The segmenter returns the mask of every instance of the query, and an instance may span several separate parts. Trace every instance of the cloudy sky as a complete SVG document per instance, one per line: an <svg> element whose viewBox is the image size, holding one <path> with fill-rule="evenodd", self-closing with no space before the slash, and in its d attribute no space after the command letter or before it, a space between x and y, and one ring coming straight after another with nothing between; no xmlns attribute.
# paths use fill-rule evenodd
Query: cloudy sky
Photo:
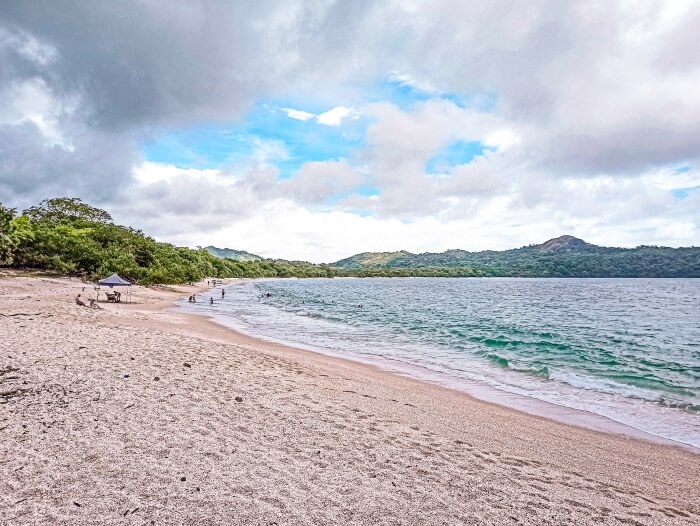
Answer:
<svg viewBox="0 0 700 526"><path fill-rule="evenodd" d="M121 1L0 1L0 203L22 209L48 197L75 196L110 211L117 222L139 228L161 240L189 246L210 244L248 250L264 256L329 262L363 251L407 249L414 252L513 248L568 233L603 245L700 245L700 0L513 1L427 0L263 1L129 0Z"/></svg>

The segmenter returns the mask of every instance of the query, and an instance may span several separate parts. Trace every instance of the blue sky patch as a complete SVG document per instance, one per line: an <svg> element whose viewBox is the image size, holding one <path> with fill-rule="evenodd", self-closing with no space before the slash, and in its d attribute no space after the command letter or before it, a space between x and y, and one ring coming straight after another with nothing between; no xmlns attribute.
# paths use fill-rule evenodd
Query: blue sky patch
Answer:
<svg viewBox="0 0 700 526"><path fill-rule="evenodd" d="M381 193L379 188L375 186L369 185L365 185L356 189L353 193L356 194L367 197L372 196L377 196Z"/></svg>
<svg viewBox="0 0 700 526"><path fill-rule="evenodd" d="M235 171L244 170L251 166L275 166L279 171L279 179L291 178L305 162L351 159L354 151L363 145L370 119L359 115L346 116L337 127L319 123L316 116L331 109L333 105L320 107L319 101L304 101L302 97L260 100L246 115L241 123L206 123L186 129L164 131L142 146L145 159L152 162L172 164L182 168L208 169L227 168ZM351 100L341 100L335 106L357 107L369 102L385 101L405 109L418 102L434 99L448 100L461 107L470 107L489 112L496 103L496 97L486 92L463 96L453 93L417 87L405 77L392 75L379 81L364 92L355 93ZM452 166L467 163L485 150L480 142L456 142L429 160L426 167L429 173L443 171ZM309 113L306 120L291 118L288 114L289 109Z"/></svg>
<svg viewBox="0 0 700 526"><path fill-rule="evenodd" d="M682 200L688 197L692 193L696 191L700 190L700 186L695 186L697 187L692 187L673 190L672 194L677 200Z"/></svg>
<svg viewBox="0 0 700 526"><path fill-rule="evenodd" d="M462 108L469 108L484 112L490 112L494 110L498 99L495 93L489 92L473 92L465 94L460 94L453 92L422 88L398 76L393 75L377 83L367 96L367 102L390 102L403 109L409 108L417 103L436 99L447 100Z"/></svg>
<svg viewBox="0 0 700 526"><path fill-rule="evenodd" d="M469 163L476 157L483 154L487 150L493 150L493 148L484 145L479 141L458 141L451 144L428 160L426 164L426 172L430 174L441 174L449 172L452 167Z"/></svg>
<svg viewBox="0 0 700 526"><path fill-rule="evenodd" d="M143 152L147 161L172 164L180 167L197 169L230 167L234 169L244 168L253 163L274 165L280 170L280 178L290 178L305 162L331 160L350 157L353 149L363 142L368 120L346 118L339 127L322 125L313 118L305 121L290 118L282 108L294 106L264 102L255 106L247 115L243 124L207 124L183 130L167 131L144 145Z"/></svg>

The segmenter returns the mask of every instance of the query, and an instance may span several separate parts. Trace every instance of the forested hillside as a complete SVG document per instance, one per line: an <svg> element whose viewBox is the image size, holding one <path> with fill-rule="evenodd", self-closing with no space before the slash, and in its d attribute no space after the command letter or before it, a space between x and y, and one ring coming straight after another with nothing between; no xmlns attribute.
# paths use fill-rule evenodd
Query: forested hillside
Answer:
<svg viewBox="0 0 700 526"><path fill-rule="evenodd" d="M0 205L0 265L11 267L39 269L89 278L104 277L116 272L127 279L143 284L167 284L193 282L208 276L224 278L237 277L318 277L332 275L338 273L323 266L300 262L266 261L240 261L217 258L204 249L192 249L155 241L139 230L114 224L109 213L91 206L76 198L60 198L46 200L18 215L16 211Z"/></svg>
<svg viewBox="0 0 700 526"><path fill-rule="evenodd" d="M466 267L493 276L548 277L700 277L700 247L673 248L653 246L642 246L630 249L597 246L571 236L562 236L538 245L533 245L511 250L471 252L460 250L451 250L441 253L430 253L414 254L407 252L362 253L339 261L330 266L349 270L374 269L387 269L462 268Z"/></svg>

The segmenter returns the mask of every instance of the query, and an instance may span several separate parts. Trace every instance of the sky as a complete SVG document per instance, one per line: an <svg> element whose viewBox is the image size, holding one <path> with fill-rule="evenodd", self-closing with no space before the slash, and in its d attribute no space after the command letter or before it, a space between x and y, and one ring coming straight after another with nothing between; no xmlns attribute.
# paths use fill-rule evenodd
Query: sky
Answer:
<svg viewBox="0 0 700 526"><path fill-rule="evenodd" d="M190 247L212 245L246 250L266 257L331 262L359 252L405 250L413 252L517 248L568 233L600 245L632 247L639 245L700 246L700 0L480 1L467 0L225 1L170 0L76 1L0 1L0 203L21 210L50 197L78 197L111 213L117 223L134 226L159 240Z"/></svg>

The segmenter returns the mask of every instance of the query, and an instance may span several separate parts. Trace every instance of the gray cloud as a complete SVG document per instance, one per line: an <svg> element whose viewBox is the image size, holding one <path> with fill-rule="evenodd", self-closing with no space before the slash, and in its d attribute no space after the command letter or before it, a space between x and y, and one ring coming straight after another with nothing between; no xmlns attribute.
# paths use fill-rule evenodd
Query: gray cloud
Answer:
<svg viewBox="0 0 700 526"><path fill-rule="evenodd" d="M279 195L291 197L301 203L311 205L322 205L329 199L341 196L356 189L362 183L363 177L350 167L345 159L338 161L310 162L304 164L294 178L282 181L277 186L276 190Z"/></svg>
<svg viewBox="0 0 700 526"><path fill-rule="evenodd" d="M232 115L241 110L262 79L249 76L251 57L259 54L260 41L251 32L258 10L253 3L237 3L235 8L226 8L224 3L179 2L158 3L133 0L116 4L106 1L90 2L12 2L4 4L0 20L17 35L30 34L42 45L55 50L55 58L43 67L36 65L28 73L41 77L58 97L77 96L82 104L79 112L87 125L108 130L129 130L136 126L178 122L191 118L213 118L222 111ZM23 63L26 70L30 59Z"/></svg>
<svg viewBox="0 0 700 526"><path fill-rule="evenodd" d="M682 17L676 26L665 32L653 56L653 64L664 74L673 74L683 76L690 72L696 72L700 67L700 55L697 51L700 47L700 33L697 29L700 25L700 4L694 3Z"/></svg>
<svg viewBox="0 0 700 526"><path fill-rule="evenodd" d="M129 196L129 184L131 180L131 167L136 158L132 147L112 136L94 133L76 138L76 147L68 148L57 145L47 145L40 129L33 123L27 121L14 125L0 125L0 194L3 202L23 208L35 203L42 198L57 196L79 196L98 203L118 200Z"/></svg>
<svg viewBox="0 0 700 526"><path fill-rule="evenodd" d="M54 60L42 67L16 51L14 73L23 68L25 76L40 76L57 95L80 95L85 119L90 125L111 130L131 129L137 126L170 125L193 120L230 119L240 115L254 97L289 87L289 82L303 84L325 75L327 81L337 72L343 75L357 66L346 60L337 64L338 56L344 54L361 33L372 4L366 1L351 2L239 1L159 1L127 0L118 4L105 0L87 3L76 0L57 2L31 0L5 3L0 11L0 21L14 40L34 38L39 44L55 51Z"/></svg>

